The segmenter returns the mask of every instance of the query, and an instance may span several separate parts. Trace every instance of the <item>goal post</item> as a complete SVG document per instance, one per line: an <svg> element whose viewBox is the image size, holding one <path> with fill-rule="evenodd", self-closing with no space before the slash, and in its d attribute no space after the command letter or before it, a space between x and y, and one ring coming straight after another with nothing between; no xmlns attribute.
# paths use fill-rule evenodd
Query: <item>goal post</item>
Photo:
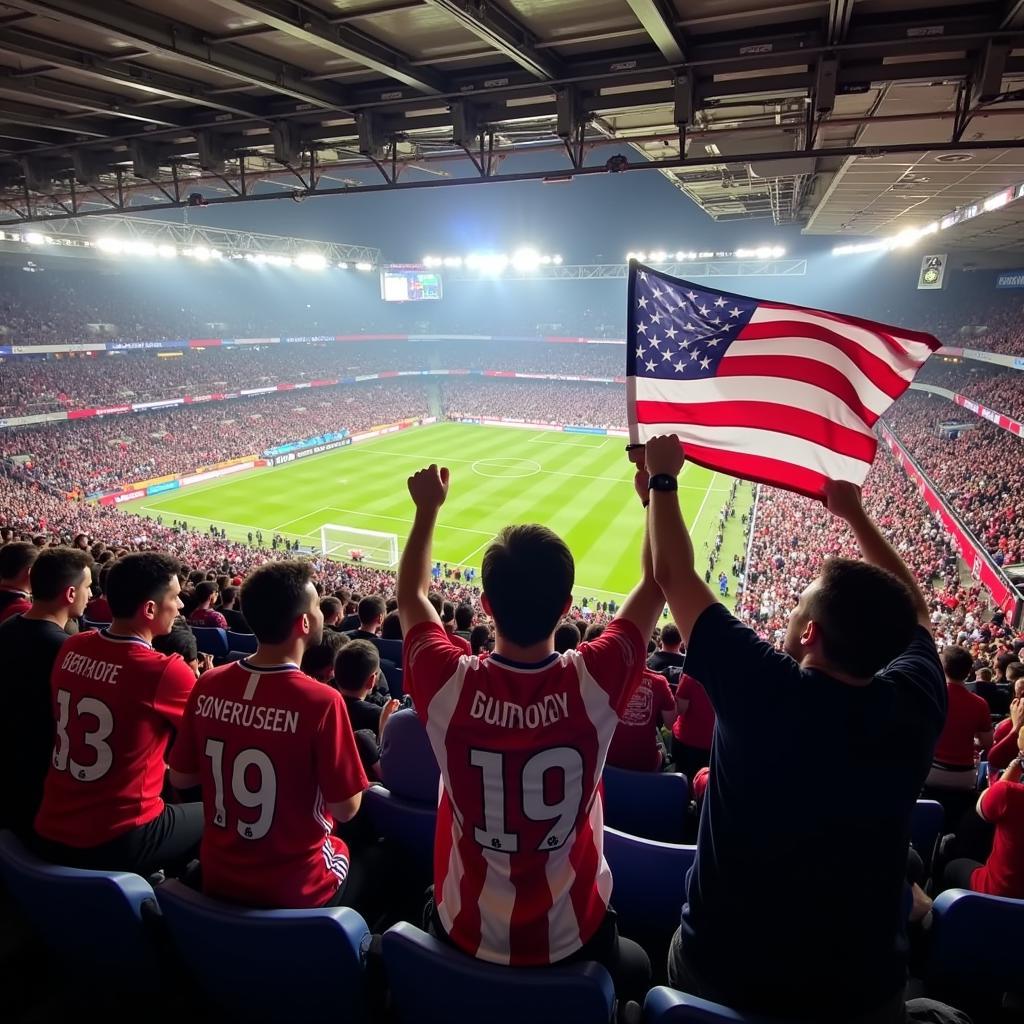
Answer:
<svg viewBox="0 0 1024 1024"><path fill-rule="evenodd" d="M321 551L327 557L372 565L391 567L397 565L399 558L398 539L397 534L362 529L336 524L323 524L320 529Z"/></svg>

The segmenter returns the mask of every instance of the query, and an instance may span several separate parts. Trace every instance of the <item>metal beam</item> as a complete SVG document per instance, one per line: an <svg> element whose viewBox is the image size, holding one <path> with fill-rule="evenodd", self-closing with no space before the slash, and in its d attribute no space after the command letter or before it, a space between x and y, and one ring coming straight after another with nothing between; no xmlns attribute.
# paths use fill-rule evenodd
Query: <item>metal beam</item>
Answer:
<svg viewBox="0 0 1024 1024"><path fill-rule="evenodd" d="M90 78L110 84L130 87L163 97L214 108L226 112L256 117L263 109L252 99L235 98L227 100L210 97L201 83L128 63L111 64L95 54L16 30L0 30L0 51L36 59L44 59L64 69L72 70Z"/></svg>
<svg viewBox="0 0 1024 1024"><path fill-rule="evenodd" d="M336 89L304 83L301 69L230 43L211 47L205 40L206 34L191 26L173 21L120 0L44 0L14 0L14 6L65 23L116 34L142 48L170 56L241 80L295 100L328 109L343 108L343 96Z"/></svg>
<svg viewBox="0 0 1024 1024"><path fill-rule="evenodd" d="M426 0L430 5L449 14L471 33L484 41L523 68L536 78L542 80L557 79L561 73L560 62L536 49L537 40L532 32L496 4L482 4L472 0Z"/></svg>
<svg viewBox="0 0 1024 1024"><path fill-rule="evenodd" d="M829 5L826 32L826 42L830 45L836 45L844 42L851 22L855 0L829 0Z"/></svg>
<svg viewBox="0 0 1024 1024"><path fill-rule="evenodd" d="M1004 30L1012 30L1021 28L1024 24L1024 0L1008 0L1001 22L1001 28Z"/></svg>
<svg viewBox="0 0 1024 1024"><path fill-rule="evenodd" d="M674 27L675 13L664 0L628 0L629 6L666 61L671 64L684 63L685 57L682 41Z"/></svg>
<svg viewBox="0 0 1024 1024"><path fill-rule="evenodd" d="M288 0L214 0L217 6L248 18L258 20L265 25L294 39L357 63L362 66L425 93L436 94L445 91L446 85L442 76L431 70L413 66L408 56L355 29L332 23L327 17L307 7L299 8Z"/></svg>
<svg viewBox="0 0 1024 1024"><path fill-rule="evenodd" d="M65 133L83 137L88 136L105 139L108 133L105 125L98 121L70 120L59 117L48 111L18 103L0 101L0 123L26 126L46 129L52 132Z"/></svg>

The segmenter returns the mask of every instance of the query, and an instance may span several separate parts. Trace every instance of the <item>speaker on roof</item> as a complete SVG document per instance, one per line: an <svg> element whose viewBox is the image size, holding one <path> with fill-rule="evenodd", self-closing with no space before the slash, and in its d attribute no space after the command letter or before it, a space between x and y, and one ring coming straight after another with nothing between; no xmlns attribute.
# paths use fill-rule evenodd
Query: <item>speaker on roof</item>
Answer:
<svg viewBox="0 0 1024 1024"><path fill-rule="evenodd" d="M137 177L147 179L155 179L160 173L160 164L157 145L155 143L139 139L129 140L129 150L132 162L132 172Z"/></svg>
<svg viewBox="0 0 1024 1024"><path fill-rule="evenodd" d="M382 159L385 153L386 145L386 139L379 120L371 112L357 112L358 149L362 155L376 159Z"/></svg>
<svg viewBox="0 0 1024 1024"><path fill-rule="evenodd" d="M289 122L277 122L271 126L271 135L275 159L286 164L293 165L299 162L301 154L301 146L298 129L295 125Z"/></svg>
<svg viewBox="0 0 1024 1024"><path fill-rule="evenodd" d="M196 133L200 168L219 174L225 173L227 154L226 147L223 137L210 131L200 131Z"/></svg>
<svg viewBox="0 0 1024 1024"><path fill-rule="evenodd" d="M573 88L563 88L556 91L556 133L562 140L568 140L574 137L578 128L583 122L583 115L579 92Z"/></svg>
<svg viewBox="0 0 1024 1024"><path fill-rule="evenodd" d="M970 102L972 106L980 102L989 102L1002 93L1002 82L1010 49L1009 45L989 40L979 55Z"/></svg>
<svg viewBox="0 0 1024 1024"><path fill-rule="evenodd" d="M453 143L458 146L469 148L475 145L479 132L476 109L473 105L464 101L457 101L452 103L450 108L453 127Z"/></svg>
<svg viewBox="0 0 1024 1024"><path fill-rule="evenodd" d="M817 114L830 114L834 108L835 104L839 63L836 57L823 56L817 63L814 94L815 110Z"/></svg>

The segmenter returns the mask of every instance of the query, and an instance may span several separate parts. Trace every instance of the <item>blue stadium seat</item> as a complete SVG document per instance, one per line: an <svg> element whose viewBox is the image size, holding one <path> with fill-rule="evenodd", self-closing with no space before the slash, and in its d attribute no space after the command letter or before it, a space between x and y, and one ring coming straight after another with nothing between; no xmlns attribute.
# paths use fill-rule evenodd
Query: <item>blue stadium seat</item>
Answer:
<svg viewBox="0 0 1024 1024"><path fill-rule="evenodd" d="M381 659L389 660L399 667L402 665L403 657L403 648L402 641L398 640L384 639L376 637L371 641L377 648Z"/></svg>
<svg viewBox="0 0 1024 1024"><path fill-rule="evenodd" d="M151 991L160 984L158 953L154 943L153 917L157 912L153 889L145 879L133 873L84 870L50 864L34 856L11 831L0 831L0 873L11 896L21 908L34 931L78 973L101 977L136 992Z"/></svg>
<svg viewBox="0 0 1024 1024"><path fill-rule="evenodd" d="M945 815L942 804L935 800L918 800L912 813L911 822L911 840L915 850L922 858L926 871L930 869L944 825Z"/></svg>
<svg viewBox="0 0 1024 1024"><path fill-rule="evenodd" d="M929 982L941 990L977 993L981 995L1010 991L1024 996L1024 962L1021 951L1021 936L1024 932L1024 901L987 895L961 889L951 889L938 896L933 905L933 921L927 974Z"/></svg>
<svg viewBox="0 0 1024 1024"><path fill-rule="evenodd" d="M980 760L978 768L977 786L978 790L983 790L987 788L989 776L989 764L987 760Z"/></svg>
<svg viewBox="0 0 1024 1024"><path fill-rule="evenodd" d="M406 800L436 806L438 801L439 783L439 769L424 726L414 709L407 708L394 713L387 722L381 741L380 770L384 786L394 795Z"/></svg>
<svg viewBox="0 0 1024 1024"><path fill-rule="evenodd" d="M83 616L81 620L81 630L84 631L91 629L100 630L107 628L110 624L109 622L101 622L89 620Z"/></svg>
<svg viewBox="0 0 1024 1024"><path fill-rule="evenodd" d="M382 786L374 785L363 792L362 805L376 833L394 844L410 855L414 863L429 874L432 869L434 840L437 812L435 806L413 802L399 798Z"/></svg>
<svg viewBox="0 0 1024 1024"><path fill-rule="evenodd" d="M383 958L398 1022L405 1024L450 1024L452 1020L480 1021L495 1024L610 1024L614 1005L614 992L611 978L605 968L593 963L551 968L510 968L478 961L402 921L382 935Z"/></svg>
<svg viewBox="0 0 1024 1024"><path fill-rule="evenodd" d="M216 658L226 657L230 649L226 630L218 627L210 627L190 626L196 639L198 650L202 653L209 654Z"/></svg>
<svg viewBox="0 0 1024 1024"><path fill-rule="evenodd" d="M228 630L226 635L229 648L231 652L240 652L243 656L256 653L257 647L257 638L252 634L240 633Z"/></svg>
<svg viewBox="0 0 1024 1024"><path fill-rule="evenodd" d="M399 664L387 659L382 658L380 662L380 668L386 679L391 696L396 699L401 699L404 694L403 685L403 671Z"/></svg>
<svg viewBox="0 0 1024 1024"><path fill-rule="evenodd" d="M749 1015L671 988L661 986L651 989L646 998L643 1009L643 1024L771 1024L766 1018Z"/></svg>
<svg viewBox="0 0 1024 1024"><path fill-rule="evenodd" d="M603 773L605 824L628 834L669 843L683 843L689 797L689 782L682 774L632 771L606 766Z"/></svg>
<svg viewBox="0 0 1024 1024"><path fill-rule="evenodd" d="M604 833L604 853L613 875L612 905L616 911L620 933L640 943L649 953L653 961L663 962L672 936L679 924L681 908L686 898L686 879L695 857L696 847L664 843L633 836L606 826Z"/></svg>
<svg viewBox="0 0 1024 1024"><path fill-rule="evenodd" d="M367 1008L363 959L371 938L366 923L356 911L344 907L301 910L260 910L230 905L207 897L176 881L168 881L159 887L157 897L176 950L203 992L230 1013L231 1019L268 1021L329 1019L340 1023L366 1021Z"/></svg>

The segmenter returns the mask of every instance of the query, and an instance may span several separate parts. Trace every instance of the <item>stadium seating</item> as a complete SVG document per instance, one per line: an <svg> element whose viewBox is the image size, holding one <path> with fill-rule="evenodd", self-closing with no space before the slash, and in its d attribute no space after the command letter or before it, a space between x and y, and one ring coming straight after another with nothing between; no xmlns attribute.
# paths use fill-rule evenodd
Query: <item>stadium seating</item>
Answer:
<svg viewBox="0 0 1024 1024"><path fill-rule="evenodd" d="M683 843L689 796L688 779L682 774L632 771L606 766L603 773L605 824L628 834L668 843Z"/></svg>
<svg viewBox="0 0 1024 1024"><path fill-rule="evenodd" d="M604 833L604 853L613 875L612 904L617 914L621 933L639 942L649 953L656 964L663 964L672 935L679 924L681 907L686 899L687 877L696 853L696 847L659 842L634 836L606 827Z"/></svg>
<svg viewBox="0 0 1024 1024"><path fill-rule="evenodd" d="M198 650L202 653L208 654L217 659L226 658L232 649L229 645L227 631L218 627L209 627L191 626L192 631L196 639Z"/></svg>
<svg viewBox="0 0 1024 1024"><path fill-rule="evenodd" d="M437 807L440 772L424 726L415 711L410 708L395 712L387 722L381 741L380 769L384 786L394 795L411 802L416 802Z"/></svg>
<svg viewBox="0 0 1024 1024"><path fill-rule="evenodd" d="M1020 938L1024 931L1024 901L992 896L961 889L951 889L938 896L932 908L933 920L930 951L927 972L929 984L941 992L972 993L981 996L1010 991L1024 997L1024 963L1022 959Z"/></svg>
<svg viewBox="0 0 1024 1024"><path fill-rule="evenodd" d="M945 816L942 804L934 800L918 800L912 813L911 822L911 840L915 850L922 858L926 871L931 867L944 824Z"/></svg>
<svg viewBox="0 0 1024 1024"><path fill-rule="evenodd" d="M390 661L398 666L402 666L403 656L403 648L402 641L386 639L376 637L371 641L377 648L381 659Z"/></svg>
<svg viewBox="0 0 1024 1024"><path fill-rule="evenodd" d="M381 658L380 665L381 672L383 673L392 697L396 699L401 699L404 694L403 685L403 672L400 666L391 660Z"/></svg>
<svg viewBox="0 0 1024 1024"><path fill-rule="evenodd" d="M718 1004L666 987L655 987L648 993L643 1009L643 1024L771 1024L766 1018L747 1015Z"/></svg>
<svg viewBox="0 0 1024 1024"><path fill-rule="evenodd" d="M432 864L436 818L436 806L414 803L396 796L382 786L373 785L363 793L362 805L376 834L392 842L412 858L414 863L425 870L428 877L432 869Z"/></svg>
<svg viewBox="0 0 1024 1024"><path fill-rule="evenodd" d="M153 889L145 879L132 873L74 869L45 862L33 855L11 831L0 831L0 871L10 895L20 907L32 928L62 959L68 968L85 977L113 979L120 988L136 992L152 991L159 983L160 973L153 918L157 912Z"/></svg>
<svg viewBox="0 0 1024 1024"><path fill-rule="evenodd" d="M501 1024L563 1024L609 1024L615 1004L611 977L603 967L592 963L536 970L528 968L512 969L478 961L406 923L398 923L382 936L382 951L397 1019L404 1024L449 1024L454 1019Z"/></svg>
<svg viewBox="0 0 1024 1024"><path fill-rule="evenodd" d="M257 647L257 642L256 637L252 634L240 633L228 630L226 635L229 648L231 652L238 652L244 655L255 654Z"/></svg>
<svg viewBox="0 0 1024 1024"><path fill-rule="evenodd" d="M329 1019L340 1023L365 1021L367 1005L363 960L371 938L366 923L356 911L344 907L301 910L260 910L232 906L204 896L175 880L160 885L157 897L176 950L203 992L237 1019L269 1021Z"/></svg>

